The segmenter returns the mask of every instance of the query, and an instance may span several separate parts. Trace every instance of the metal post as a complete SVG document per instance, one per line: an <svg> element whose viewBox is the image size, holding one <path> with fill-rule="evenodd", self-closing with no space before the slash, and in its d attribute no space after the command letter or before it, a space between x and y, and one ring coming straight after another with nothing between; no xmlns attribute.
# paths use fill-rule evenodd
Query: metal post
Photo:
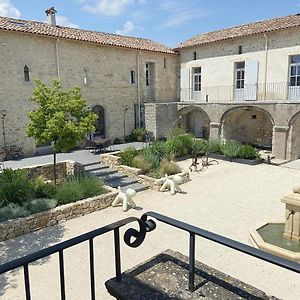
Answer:
<svg viewBox="0 0 300 300"><path fill-rule="evenodd" d="M65 290L65 282L64 269L64 265L63 250L60 250L59 253L59 264L60 276L60 280L61 296L61 300L65 300L66 299Z"/></svg>
<svg viewBox="0 0 300 300"><path fill-rule="evenodd" d="M117 229L114 229L114 236L115 254L115 261L116 277L116 281L119 282L121 281L121 269L120 252L120 247L119 232L119 228L115 228Z"/></svg>
<svg viewBox="0 0 300 300"><path fill-rule="evenodd" d="M5 118L7 114L7 111L6 110L2 110L1 112L2 128L3 143L5 154L6 157L6 139L5 124Z"/></svg>
<svg viewBox="0 0 300 300"><path fill-rule="evenodd" d="M24 272L25 288L26 300L31 300L30 288L29 277L29 273L28 264L26 264L22 267L24 267Z"/></svg>
<svg viewBox="0 0 300 300"><path fill-rule="evenodd" d="M195 235L194 233L190 233L189 253L189 291L192 292L194 291L194 287L195 263Z"/></svg>
<svg viewBox="0 0 300 300"><path fill-rule="evenodd" d="M91 289L91 299L94 300L96 299L95 292L95 278L94 261L94 252L93 243L93 239L90 239L89 241L90 259L90 271Z"/></svg>

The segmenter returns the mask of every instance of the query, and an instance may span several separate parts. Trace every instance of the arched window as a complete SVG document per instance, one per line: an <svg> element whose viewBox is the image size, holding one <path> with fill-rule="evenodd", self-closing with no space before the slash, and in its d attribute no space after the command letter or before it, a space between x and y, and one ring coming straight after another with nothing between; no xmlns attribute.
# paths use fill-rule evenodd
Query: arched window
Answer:
<svg viewBox="0 0 300 300"><path fill-rule="evenodd" d="M24 67L24 79L27 83L28 82L30 81L29 70L28 66L26 64Z"/></svg>
<svg viewBox="0 0 300 300"><path fill-rule="evenodd" d="M95 105L92 109L92 110L96 115L97 113L98 118L96 121L95 126L96 130L95 131L95 135L102 136L100 137L105 137L105 114L104 109L103 107L99 105Z"/></svg>

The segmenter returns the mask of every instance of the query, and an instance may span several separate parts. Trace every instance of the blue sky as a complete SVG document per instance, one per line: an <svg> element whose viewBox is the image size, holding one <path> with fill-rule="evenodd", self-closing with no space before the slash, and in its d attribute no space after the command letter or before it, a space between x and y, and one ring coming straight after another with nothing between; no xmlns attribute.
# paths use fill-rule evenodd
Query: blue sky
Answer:
<svg viewBox="0 0 300 300"><path fill-rule="evenodd" d="M58 24L99 31L149 38L172 47L197 34L227 27L285 15L300 13L300 0L193 0L71 0L0 0L0 15L24 19L42 21L46 21L45 10L53 5L58 12L57 16Z"/></svg>

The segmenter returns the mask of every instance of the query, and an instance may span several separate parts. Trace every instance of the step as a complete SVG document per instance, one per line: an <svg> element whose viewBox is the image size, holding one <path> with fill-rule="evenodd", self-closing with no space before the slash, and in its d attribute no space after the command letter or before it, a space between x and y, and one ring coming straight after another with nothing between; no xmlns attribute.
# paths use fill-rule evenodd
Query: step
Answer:
<svg viewBox="0 0 300 300"><path fill-rule="evenodd" d="M123 187L137 183L137 181L133 179L128 177L120 178L109 181L107 181L105 177L103 178L104 177L100 178L110 186L116 188L119 186Z"/></svg>
<svg viewBox="0 0 300 300"><path fill-rule="evenodd" d="M103 176L106 176L110 174L117 173L117 171L108 167L104 167L102 168L96 169L88 172L90 173L90 174L95 176L100 177L101 180Z"/></svg>
<svg viewBox="0 0 300 300"><path fill-rule="evenodd" d="M108 182L121 179L124 178L126 178L126 175L118 173L113 173L106 175L101 177L101 178L103 181Z"/></svg>
<svg viewBox="0 0 300 300"><path fill-rule="evenodd" d="M104 165L99 163L93 163L95 164L84 165L84 170L89 172L92 171L93 171L97 170L106 168L108 167Z"/></svg>
<svg viewBox="0 0 300 300"><path fill-rule="evenodd" d="M143 184L142 184L138 182L122 187L122 190L125 191L130 188L130 189L134 189L137 192L143 191L148 189L148 187Z"/></svg>

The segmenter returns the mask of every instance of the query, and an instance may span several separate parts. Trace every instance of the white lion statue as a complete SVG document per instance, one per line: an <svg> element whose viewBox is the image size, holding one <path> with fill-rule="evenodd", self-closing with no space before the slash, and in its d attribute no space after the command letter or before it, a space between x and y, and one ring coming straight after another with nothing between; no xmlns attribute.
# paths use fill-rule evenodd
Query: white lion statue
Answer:
<svg viewBox="0 0 300 300"><path fill-rule="evenodd" d="M171 195L173 195L177 192L182 192L181 187L180 189L179 184L182 182L183 178L179 175L178 174L174 175L172 179L168 178L168 176L169 175L165 174L165 180L163 184L160 189L162 192L170 189Z"/></svg>
<svg viewBox="0 0 300 300"><path fill-rule="evenodd" d="M119 192L112 204L113 207L117 206L120 203L122 203L123 210L125 213L128 209L128 204L133 208L137 207L136 206L136 205L132 199L136 194L136 191L132 189L127 189L125 193L123 192L122 191L120 186L118 186L118 190Z"/></svg>

